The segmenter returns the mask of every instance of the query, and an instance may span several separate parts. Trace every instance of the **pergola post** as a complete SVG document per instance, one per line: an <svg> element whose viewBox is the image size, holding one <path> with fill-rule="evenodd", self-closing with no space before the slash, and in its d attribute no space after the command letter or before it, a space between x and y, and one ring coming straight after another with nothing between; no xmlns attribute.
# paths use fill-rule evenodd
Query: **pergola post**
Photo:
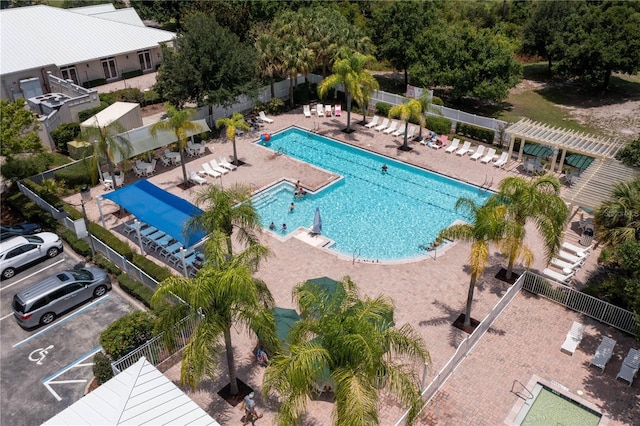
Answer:
<svg viewBox="0 0 640 426"><path fill-rule="evenodd" d="M103 199L102 196L98 196L97 198L96 196L97 204L101 221L103 228L106 228L106 226L103 213L101 206L101 203Z"/></svg>

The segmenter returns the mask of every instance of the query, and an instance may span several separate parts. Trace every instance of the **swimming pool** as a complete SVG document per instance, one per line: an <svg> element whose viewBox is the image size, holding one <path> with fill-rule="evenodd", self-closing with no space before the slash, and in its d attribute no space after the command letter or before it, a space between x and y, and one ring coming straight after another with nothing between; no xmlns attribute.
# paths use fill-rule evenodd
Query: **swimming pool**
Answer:
<svg viewBox="0 0 640 426"><path fill-rule="evenodd" d="M309 194L301 199L294 198L294 187L289 184L279 184L253 197L255 206L266 228L272 221L277 227L275 231L280 235L286 235L299 227L311 227L316 207L320 209L323 226L323 235L336 242L331 249L348 256L369 260L401 260L426 255L420 246L429 245L441 230L457 220L468 220L453 209L459 197L468 197L480 204L491 194L474 186L379 155L297 128L291 128L273 135L268 143L261 142L267 148L340 175L342 179L314 194ZM296 204L292 213L289 208L292 201ZM287 223L287 231L280 230L283 223ZM381 169L385 163L388 168L384 174Z"/></svg>

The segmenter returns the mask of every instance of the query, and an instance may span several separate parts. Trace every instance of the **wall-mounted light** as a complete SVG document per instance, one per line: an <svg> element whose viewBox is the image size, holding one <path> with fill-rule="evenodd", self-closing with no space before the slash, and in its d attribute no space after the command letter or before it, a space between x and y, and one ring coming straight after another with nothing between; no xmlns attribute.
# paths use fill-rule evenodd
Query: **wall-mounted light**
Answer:
<svg viewBox="0 0 640 426"><path fill-rule="evenodd" d="M86 64L86 67L88 68L91 66L88 64Z"/></svg>

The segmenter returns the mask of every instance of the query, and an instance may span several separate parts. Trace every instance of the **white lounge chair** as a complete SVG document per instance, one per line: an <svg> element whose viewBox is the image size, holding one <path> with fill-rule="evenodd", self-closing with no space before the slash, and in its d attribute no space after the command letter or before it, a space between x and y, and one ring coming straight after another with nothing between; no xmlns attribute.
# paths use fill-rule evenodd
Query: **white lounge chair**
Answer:
<svg viewBox="0 0 640 426"><path fill-rule="evenodd" d="M266 117L265 113L264 111L260 111L259 114L259 119L264 122L269 123L273 123L274 121L273 119Z"/></svg>
<svg viewBox="0 0 640 426"><path fill-rule="evenodd" d="M582 339L585 327L585 325L574 321L571 330L567 334L564 342L561 347L561 351L568 354L572 356Z"/></svg>
<svg viewBox="0 0 640 426"><path fill-rule="evenodd" d="M311 116L310 105L304 105L303 108L303 113L306 118L310 118Z"/></svg>
<svg viewBox="0 0 640 426"><path fill-rule="evenodd" d="M467 141L466 140L463 144L462 148L456 151L456 155L463 156L467 154L470 150L471 146L471 142Z"/></svg>
<svg viewBox="0 0 640 426"><path fill-rule="evenodd" d="M583 263L581 261L573 263L562 260L558 258L554 257L551 261L550 264L564 270L575 270L581 267Z"/></svg>
<svg viewBox="0 0 640 426"><path fill-rule="evenodd" d="M317 116L320 117L324 117L324 108L322 104L317 104L316 108Z"/></svg>
<svg viewBox="0 0 640 426"><path fill-rule="evenodd" d="M570 273L566 274L562 274L548 268L545 268L541 274L556 281L563 284L568 284L571 280L573 276L575 273L575 271L571 271Z"/></svg>
<svg viewBox="0 0 640 426"><path fill-rule="evenodd" d="M597 349L591 360L590 364L600 368L604 372L606 365L612 356L613 350L616 344L616 341L606 336L603 336L602 340Z"/></svg>
<svg viewBox="0 0 640 426"><path fill-rule="evenodd" d="M494 164L495 167L502 168L508 161L508 152L504 151L506 152L502 152L501 156Z"/></svg>
<svg viewBox="0 0 640 426"><path fill-rule="evenodd" d="M496 150L493 148L489 148L489 149L486 155L481 159L481 163L488 163L493 160L494 155L495 157Z"/></svg>
<svg viewBox="0 0 640 426"><path fill-rule="evenodd" d="M365 125L366 128L372 128L378 125L378 122L380 117L378 116L374 116L370 122Z"/></svg>
<svg viewBox="0 0 640 426"><path fill-rule="evenodd" d="M330 105L325 105L324 108L325 112L325 116L328 117L332 117L332 106Z"/></svg>
<svg viewBox="0 0 640 426"><path fill-rule="evenodd" d="M581 256L572 254L562 250L561 250L557 253L557 257L563 260L567 261L571 263L578 263L578 262L582 263L586 260L586 256Z"/></svg>
<svg viewBox="0 0 640 426"><path fill-rule="evenodd" d="M202 173L204 173L215 178L222 176L220 175L222 174L218 172L213 170L210 165L210 164L205 162L205 163L202 164L203 169Z"/></svg>
<svg viewBox="0 0 640 426"><path fill-rule="evenodd" d="M569 252L574 253L581 257L585 257L588 253L592 247L591 245L589 246L583 247L577 246L567 242L563 242L562 244L562 248Z"/></svg>
<svg viewBox="0 0 640 426"><path fill-rule="evenodd" d="M484 153L485 146L483 145L479 145L476 150L470 157L470 159L475 161L481 158Z"/></svg>
<svg viewBox="0 0 640 426"><path fill-rule="evenodd" d="M622 364L618 374L617 373L616 379L621 378L629 383L629 386L631 386L635 377L640 369L640 351L632 348L630 348L629 351Z"/></svg>
<svg viewBox="0 0 640 426"><path fill-rule="evenodd" d="M215 159L211 159L210 162L211 168L215 171L222 174L225 174L229 172L229 170L224 168L219 165L218 164Z"/></svg>
<svg viewBox="0 0 640 426"><path fill-rule="evenodd" d="M387 128L389 124L389 119L387 118L385 118L381 124L376 127L375 128L376 131L381 131Z"/></svg>
<svg viewBox="0 0 640 426"><path fill-rule="evenodd" d="M408 128L407 135L407 140L409 140L413 139L415 132L416 129L415 126L412 126Z"/></svg>
<svg viewBox="0 0 640 426"><path fill-rule="evenodd" d="M189 179L190 181L199 185L202 185L207 183L207 181L205 178L198 176L196 172L192 170L189 170Z"/></svg>
<svg viewBox="0 0 640 426"><path fill-rule="evenodd" d="M219 160L219 165L231 171L236 170L237 168L237 166L229 162L226 158L227 157L222 156Z"/></svg>
<svg viewBox="0 0 640 426"><path fill-rule="evenodd" d="M458 149L459 143L460 142L458 138L454 139L449 147L445 149L445 152L448 153L452 153Z"/></svg>
<svg viewBox="0 0 640 426"><path fill-rule="evenodd" d="M392 121L388 128L387 128L382 132L386 134L390 134L396 131L397 130L398 122L394 120L395 121Z"/></svg>
<svg viewBox="0 0 640 426"><path fill-rule="evenodd" d="M403 123L398 129L391 133L393 137L394 136L399 136L404 135L406 128L407 124L405 123Z"/></svg>

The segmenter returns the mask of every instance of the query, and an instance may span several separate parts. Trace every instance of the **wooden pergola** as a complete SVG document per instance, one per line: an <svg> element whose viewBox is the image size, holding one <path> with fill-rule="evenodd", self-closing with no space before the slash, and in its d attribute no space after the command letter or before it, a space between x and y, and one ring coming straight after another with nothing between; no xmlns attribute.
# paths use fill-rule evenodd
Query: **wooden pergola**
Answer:
<svg viewBox="0 0 640 426"><path fill-rule="evenodd" d="M533 142L550 147L553 151L550 172L553 173L557 164L559 170L563 165L567 150L568 151L596 158L609 159L614 158L617 152L625 146L625 142L609 138L591 135L571 130L557 128L527 119L522 119L516 123L506 128L505 132L509 137L509 158L512 158L514 143L517 138L521 139L518 157L518 161L522 161L523 151L527 141ZM558 153L561 153L559 164L557 161Z"/></svg>

